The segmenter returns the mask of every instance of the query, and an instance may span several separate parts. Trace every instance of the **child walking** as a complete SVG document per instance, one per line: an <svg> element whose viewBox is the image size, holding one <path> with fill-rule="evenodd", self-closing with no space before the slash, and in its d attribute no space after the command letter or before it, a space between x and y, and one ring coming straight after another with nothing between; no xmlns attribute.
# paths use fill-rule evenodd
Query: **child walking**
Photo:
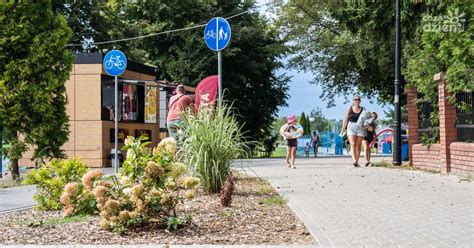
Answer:
<svg viewBox="0 0 474 248"><path fill-rule="evenodd" d="M309 157L310 148L310 144L311 143L307 142L305 147L305 151L306 157Z"/></svg>
<svg viewBox="0 0 474 248"><path fill-rule="evenodd" d="M297 139L303 135L303 130L302 126L298 123L296 115L291 114L287 118L287 123L283 125L280 129L280 133L284 138L287 142L286 165L290 168L295 169L295 162L297 146L298 144Z"/></svg>

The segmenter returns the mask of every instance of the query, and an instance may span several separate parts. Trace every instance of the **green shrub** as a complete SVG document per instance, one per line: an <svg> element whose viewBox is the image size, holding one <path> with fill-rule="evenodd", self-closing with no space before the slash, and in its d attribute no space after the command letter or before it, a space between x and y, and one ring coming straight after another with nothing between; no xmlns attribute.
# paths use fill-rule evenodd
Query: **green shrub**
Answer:
<svg viewBox="0 0 474 248"><path fill-rule="evenodd" d="M141 142L145 139L136 140L132 137L128 137L125 143L127 151L127 158L124 163L120 178L113 177L111 181L98 181L92 184L94 196L101 216L100 225L101 229L112 230L122 235L129 226L136 226L152 221L167 225L170 231L176 231L178 227L191 221L190 215L179 213L183 209L177 207L187 199L192 199L195 195L195 189L199 183L199 178L185 176L186 169L184 165L175 161L176 141L172 138L163 139L156 148L152 150L147 147L148 142Z"/></svg>
<svg viewBox="0 0 474 248"><path fill-rule="evenodd" d="M202 186L206 192L215 193L219 192L223 183L225 182L231 170L232 162L239 157L245 157L249 154L248 149L248 142L245 142L242 133L242 128L232 114L231 107L224 105L219 111L209 108L201 108L196 116L191 110L186 113L184 120L181 125L184 132L185 139L178 154L182 155L182 159L191 173L196 173L200 177Z"/></svg>
<svg viewBox="0 0 474 248"><path fill-rule="evenodd" d="M36 170L34 170L27 174L23 183L27 185L37 184L37 192L34 197L34 198L38 203L37 209L46 210L59 210L63 207L60 202L60 198L66 184L73 182L79 182L81 178L86 172L88 169L82 161L78 159L73 159L69 160L54 160Z"/></svg>

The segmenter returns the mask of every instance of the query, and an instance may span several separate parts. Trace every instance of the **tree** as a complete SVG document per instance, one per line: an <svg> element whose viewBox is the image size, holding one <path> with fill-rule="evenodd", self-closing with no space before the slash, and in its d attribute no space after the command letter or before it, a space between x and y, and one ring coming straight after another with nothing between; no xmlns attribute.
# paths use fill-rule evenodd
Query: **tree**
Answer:
<svg viewBox="0 0 474 248"><path fill-rule="evenodd" d="M278 107L286 105L288 77L274 73L282 66L280 59L286 50L276 30L267 24L266 20L256 12L248 12L229 20L232 30L232 38L228 47L222 51L223 86L226 100L234 103L239 122L244 125L245 136L253 140L261 140L270 134L272 123L276 116ZM214 16L227 16L249 10L255 6L255 2L232 0L194 1L190 0L128 1L120 0L111 5L112 11L104 12L105 20L101 23L95 23L90 36L92 40L99 41L109 33L114 38L121 38L147 34L204 24ZM217 74L217 54L208 49L203 40L203 28L198 28L139 40L102 45L98 45L98 50L107 50L114 46L124 51L130 59L156 66L158 78L182 83L195 87L201 79L209 75ZM79 16L89 17L92 10L88 7L74 9L67 4L58 4L72 13L67 15L69 23L79 26L84 24L70 19ZM110 20L119 21L120 25L112 24ZM78 13L85 10L87 14ZM99 3L98 8L104 8Z"/></svg>
<svg viewBox="0 0 474 248"><path fill-rule="evenodd" d="M306 116L304 112L303 111L299 118L299 123L302 127L303 129L304 135L307 135L310 131L309 125L308 127L307 124L307 120Z"/></svg>
<svg viewBox="0 0 474 248"><path fill-rule="evenodd" d="M310 112L309 117L314 118L314 122L312 123L311 124L310 129L312 130L323 131L330 130L332 126L331 123L331 121L326 118L322 112L323 111L319 108L315 108L317 109L314 109Z"/></svg>
<svg viewBox="0 0 474 248"><path fill-rule="evenodd" d="M438 95L438 89L437 84L433 82L433 75L442 71L446 73L447 90L452 93L467 92L472 92L474 89L474 72L472 66L474 63L474 57L473 53L474 41L473 37L474 29L474 24L472 20L474 12L474 2L465 0L449 1L447 3L437 3L432 6L431 12L424 13L421 24L417 28L415 32L415 39L406 46L403 56L407 57L407 67L405 71L408 80L408 84L417 88L418 92L423 93L423 101L432 103L434 107L436 107ZM450 100L454 104L466 111L474 111L469 108L469 104L465 105L455 101L454 93ZM444 18L437 22L436 18Z"/></svg>
<svg viewBox="0 0 474 248"><path fill-rule="evenodd" d="M278 14L275 23L290 47L291 52L295 54L290 61L290 66L303 70L310 71L315 75L313 82L322 86L324 90L322 96L329 100L333 100L335 96L352 94L358 92L369 98L377 98L381 102L393 102L394 48L394 33L395 1L370 1L366 0L352 1L313 1L291 0L289 1L274 1L274 11ZM402 46L404 53L402 68L404 75L408 77L406 69L412 57L417 54L412 51L419 49L420 39L419 31L423 27L422 16L430 11L444 8L455 1L402 1L401 21L402 31ZM468 6L467 1L457 1L459 5ZM420 60L413 64L419 68ZM464 44L465 48L470 46Z"/></svg>
<svg viewBox="0 0 474 248"><path fill-rule="evenodd" d="M19 176L18 161L29 145L34 149L33 157L40 160L47 158L60 157L64 154L60 147L67 141L69 132L68 119L65 109L66 100L65 95L65 82L69 77L72 66L73 55L65 47L71 35L71 31L62 16L54 14L52 10L51 1L45 0L39 0L30 2L4 1L0 2L0 19L2 23L0 29L0 124L4 129L2 136L4 142L3 151L12 163L12 173L15 178Z"/></svg>
<svg viewBox="0 0 474 248"><path fill-rule="evenodd" d="M385 119L379 121L381 125L390 126L392 126L394 122L395 117L395 113L394 108L390 108L387 110L382 110L384 111ZM402 106L401 109L401 123L403 124L407 124L408 118L407 106Z"/></svg>

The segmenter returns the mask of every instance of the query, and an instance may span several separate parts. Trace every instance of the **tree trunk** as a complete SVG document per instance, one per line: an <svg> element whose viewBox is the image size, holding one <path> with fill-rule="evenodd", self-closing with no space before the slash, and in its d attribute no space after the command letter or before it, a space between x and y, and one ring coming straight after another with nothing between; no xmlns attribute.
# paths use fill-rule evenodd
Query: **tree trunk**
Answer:
<svg viewBox="0 0 474 248"><path fill-rule="evenodd" d="M19 178L20 176L19 170L19 166L18 159L13 159L12 162L11 172L12 174L12 179L15 180Z"/></svg>

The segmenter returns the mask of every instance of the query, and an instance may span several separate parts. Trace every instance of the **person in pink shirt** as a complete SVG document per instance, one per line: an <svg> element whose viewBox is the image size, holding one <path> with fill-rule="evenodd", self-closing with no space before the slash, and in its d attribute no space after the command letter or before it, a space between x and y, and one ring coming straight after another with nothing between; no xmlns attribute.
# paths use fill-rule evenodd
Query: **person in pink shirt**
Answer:
<svg viewBox="0 0 474 248"><path fill-rule="evenodd" d="M169 101L168 108L167 124L167 128L171 137L178 139L178 131L179 125L181 121L181 115L187 108L191 106L193 100L188 96L186 95L186 91L184 85L178 85L176 88L176 94L171 97Z"/></svg>

